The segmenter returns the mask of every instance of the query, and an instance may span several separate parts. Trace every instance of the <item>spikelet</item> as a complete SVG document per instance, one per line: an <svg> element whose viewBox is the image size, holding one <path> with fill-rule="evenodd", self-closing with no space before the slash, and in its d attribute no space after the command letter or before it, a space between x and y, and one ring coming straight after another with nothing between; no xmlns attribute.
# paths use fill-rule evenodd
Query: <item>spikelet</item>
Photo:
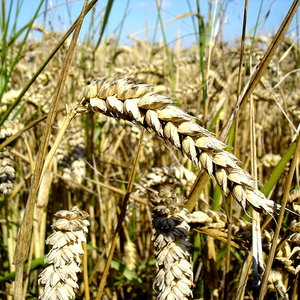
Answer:
<svg viewBox="0 0 300 300"><path fill-rule="evenodd" d="M71 156L71 171L73 180L77 183L81 184L83 181L85 177L86 173L86 166L84 158L85 158L85 148L84 131L82 127L79 119L75 119L71 127L70 126L69 136L70 136L69 140L69 144L71 153L70 158Z"/></svg>
<svg viewBox="0 0 300 300"><path fill-rule="evenodd" d="M13 182L15 178L15 170L13 166L13 157L11 152L7 149L4 149L0 151L0 193L5 194L3 195L7 196L11 195L13 188Z"/></svg>
<svg viewBox="0 0 300 300"><path fill-rule="evenodd" d="M0 105L0 113L1 113L5 112L10 104L15 101L19 94L20 94L21 90L15 90L13 89L3 94Z"/></svg>
<svg viewBox="0 0 300 300"><path fill-rule="evenodd" d="M88 110L96 112L100 112L108 116L128 120L140 125L149 130L153 130L159 137L163 138L165 142L169 142L186 155L200 168L203 167L208 174L215 179L225 194L231 193L241 206L245 208L247 202L259 211L264 211L269 214L273 214L279 209L279 205L268 199L255 187L255 180L245 171L238 164L238 159L232 154L225 150L227 146L216 138L208 131L196 123L193 117L192 117L180 109L172 105L173 101L168 97L157 94L153 92L153 86L141 84L135 84L126 79L105 78L100 80L94 81L83 90L82 95L81 103Z"/></svg>
<svg viewBox="0 0 300 300"><path fill-rule="evenodd" d="M145 176L140 179L136 189L133 193L140 197L144 197L167 185L171 184L173 188L181 192L182 188L186 189L186 194L189 193L193 183L197 176L191 171L182 166L166 166L164 167L151 168L150 172ZM130 198L129 202L126 217L127 223L133 212L140 204Z"/></svg>
<svg viewBox="0 0 300 300"><path fill-rule="evenodd" d="M300 274L300 246L298 246L293 248L289 257L288 256L288 260L293 262L293 271L294 275L296 275Z"/></svg>
<svg viewBox="0 0 300 300"><path fill-rule="evenodd" d="M11 146L6 146L0 152L0 192L6 196L11 195L13 188L13 182L15 178L14 159L11 150ZM9 137L17 132L21 127L18 123L8 120L4 122L3 126L0 130L0 143Z"/></svg>
<svg viewBox="0 0 300 300"><path fill-rule="evenodd" d="M147 189L154 189L160 185L170 184L182 187L186 188L188 194L193 183L197 176L191 171L182 166L168 166L162 167L152 168L148 174L140 179L138 187L136 191L137 195L144 195Z"/></svg>
<svg viewBox="0 0 300 300"><path fill-rule="evenodd" d="M300 98L298 88L295 92L291 93L291 94L287 100L288 100L288 110L291 114L293 118L294 119L296 124L299 123L300 119Z"/></svg>
<svg viewBox="0 0 300 300"><path fill-rule="evenodd" d="M143 140L143 150L140 157L140 163L145 162L148 166L153 159L154 159L155 153L154 149L153 148L153 140L150 135L144 135ZM128 131L128 138L125 139L124 142L128 142L128 147L126 148L131 149L133 145L138 144L141 134L141 128L137 126L135 126L131 123L125 122L125 128L127 133Z"/></svg>
<svg viewBox="0 0 300 300"><path fill-rule="evenodd" d="M296 222L294 219L291 224L289 228L293 233L289 236L288 240L293 243L300 245L300 222Z"/></svg>
<svg viewBox="0 0 300 300"><path fill-rule="evenodd" d="M38 284L43 286L43 292L38 298L42 300L51 300L72 299L76 296L74 290L79 288L77 281L78 280L77 273L81 271L80 267L81 261L80 257L84 252L81 244L86 241L85 235L88 230L89 222L87 219L88 215L85 211L80 211L77 207L73 207L70 211L64 210L59 211L55 215L58 219L53 223L52 228L55 232L46 239L46 244L52 245L52 248L45 258L45 263L49 264L49 266L45 268L39 276Z"/></svg>
<svg viewBox="0 0 300 300"><path fill-rule="evenodd" d="M84 135L84 131L79 120L75 119L67 132L66 137L62 141L59 146L57 150L56 155L58 166L62 173L63 178L67 180L71 187L75 187L74 183L81 184L84 179L86 172L86 166L84 158L85 144Z"/></svg>
<svg viewBox="0 0 300 300"><path fill-rule="evenodd" d="M71 166L69 152L69 147L67 138L64 138L59 145L55 155L57 160L58 167L62 174L62 177L67 180L71 180L72 179L71 172Z"/></svg>
<svg viewBox="0 0 300 300"><path fill-rule="evenodd" d="M158 197L151 201L155 206L152 212L152 225L154 232L153 238L158 271L153 285L155 290L158 294L157 299L160 300L169 299L184 300L192 298L193 274L191 260L191 256L188 250L191 246L187 239L187 235L189 230L189 226L187 222L187 217L188 211L183 207L184 203L184 198L179 195L175 195L171 189L162 189Z"/></svg>
<svg viewBox="0 0 300 300"><path fill-rule="evenodd" d="M131 77L135 77L139 74L150 74L157 75L161 77L164 77L166 72L165 72L163 64L156 61L155 63L151 63L143 62L137 65L133 65L129 67L117 68L115 68L115 72L121 75L125 75Z"/></svg>
<svg viewBox="0 0 300 300"><path fill-rule="evenodd" d="M6 120L2 126L0 130L0 138L1 142L12 135L16 133L21 129L22 125L19 123L12 121Z"/></svg>
<svg viewBox="0 0 300 300"><path fill-rule="evenodd" d="M286 240L283 245L279 251L278 251L276 256L275 259L282 264L285 270L295 276L300 273L300 246L298 246L297 243L292 242L294 241L289 241L289 244ZM296 243L296 246L292 245Z"/></svg>
<svg viewBox="0 0 300 300"><path fill-rule="evenodd" d="M261 158L261 162L264 167L275 167L277 165L281 158L281 156L277 154L275 154L269 153L265 155Z"/></svg>
<svg viewBox="0 0 300 300"><path fill-rule="evenodd" d="M124 263L127 269L129 270L133 270L136 268L137 258L136 245L130 240L126 240L126 242L124 248L125 253L124 258Z"/></svg>
<svg viewBox="0 0 300 300"><path fill-rule="evenodd" d="M199 58L197 56L193 55L189 55L187 56L179 57L179 58L175 60L175 63L177 67L181 67L179 66L186 67L188 65L193 64L197 64L195 63L199 62Z"/></svg>
<svg viewBox="0 0 300 300"><path fill-rule="evenodd" d="M197 98L199 91L200 93L201 87L201 83L200 85L197 81L196 83L186 83L181 86L177 88L176 92L176 96L181 98L184 97L185 101L192 103L193 100Z"/></svg>
<svg viewBox="0 0 300 300"><path fill-rule="evenodd" d="M276 290L282 298L283 300L287 300L289 299L285 285L283 283L283 274L280 272L273 270L271 270L270 273L269 278L268 276L269 287Z"/></svg>
<svg viewBox="0 0 300 300"><path fill-rule="evenodd" d="M188 215L188 223L191 228L196 228L202 230L208 235L211 233L206 229L215 229L219 232L223 232L225 234L228 230L228 223L226 214L207 209L200 211L195 211L189 214ZM234 239L242 244L243 246L250 247L252 239L251 229L252 225L251 223L241 219L233 218L232 221L232 234L234 235ZM268 234L267 230L264 230L263 234Z"/></svg>

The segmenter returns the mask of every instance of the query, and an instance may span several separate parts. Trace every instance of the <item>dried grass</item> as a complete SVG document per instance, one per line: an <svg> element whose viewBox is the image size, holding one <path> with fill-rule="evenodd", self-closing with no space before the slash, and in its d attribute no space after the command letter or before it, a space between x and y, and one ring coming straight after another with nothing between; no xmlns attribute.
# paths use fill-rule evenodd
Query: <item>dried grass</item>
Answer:
<svg viewBox="0 0 300 300"><path fill-rule="evenodd" d="M190 299L192 294L197 298L253 299L256 295L251 282L253 275L251 268L252 223L250 206L261 213L263 224L261 234L263 261L272 256L272 242L275 250L269 277L266 281L266 298L296 299L299 292L299 221L296 215L286 213L283 223L274 223L284 194L289 209L299 213L299 163L292 163L296 170L293 178L286 175L292 170L290 159L296 146L292 147L299 121L299 75L297 61L299 55L294 40L284 37L269 64L265 63L267 46L273 43L273 37L256 36L251 45L246 35L244 42L244 80L239 77L240 49L218 41L204 46L202 55L213 57L202 73L198 47L169 49L174 65L173 82L163 44L153 45L134 37L132 47L119 45L111 39L104 42L96 49L79 43L57 105L57 114L49 136L49 144L44 149L48 154L41 172L45 176L37 181L39 189L33 214L33 235L22 249L29 253L28 264L22 281L24 256L19 254L18 274L15 279L13 258L16 245L23 246L17 235L25 211L35 164L39 157L38 151L44 131L44 122L51 107L49 99L56 93L56 78L68 49L64 46L37 78L44 65L44 60L54 45L60 46L61 34L43 31L43 41L28 41L11 77L10 90L1 97L0 112L4 115L10 110L15 122L7 121L0 128L0 191L1 219L0 290L11 298L14 279L24 288L23 297L57 298L58 289L67 297L89 298L128 299L153 298L156 290L158 299ZM50 267L40 275L40 282L45 287L43 295L37 284L44 254L50 250L44 244L54 212L69 209L75 205L90 213L90 228L87 234L87 248L84 267L84 278L75 274L73 279L56 276L60 269L69 270L66 262L56 269ZM249 142L249 115L244 107L240 108L236 134L236 156L231 153L232 149L221 140L220 133L236 106L237 86L250 77L252 85L244 90L244 98L251 94L253 101L252 129L255 134L252 147ZM250 57L254 65L264 64L265 72L258 75L248 73ZM154 134L145 133L138 160L135 147L140 141L141 127ZM84 228L88 224L78 216L73 220L59 214L60 222L72 224L77 217ZM55 231L63 236L77 234L74 228L69 232L54 225ZM240 206L233 203L231 220L227 198L231 194ZM257 180L247 173L257 161ZM258 190L266 182L271 193L266 196ZM57 251L62 251L62 247L54 247L47 257ZM190 195L190 199L183 205L179 200ZM196 169L204 172L197 178ZM270 183L275 171L277 180ZM75 261L82 260L77 252ZM155 263L159 271L155 278ZM256 146L256 154L249 154ZM227 266L225 279L223 265ZM274 233L278 224L281 230ZM154 199L162 201L158 206Z"/></svg>

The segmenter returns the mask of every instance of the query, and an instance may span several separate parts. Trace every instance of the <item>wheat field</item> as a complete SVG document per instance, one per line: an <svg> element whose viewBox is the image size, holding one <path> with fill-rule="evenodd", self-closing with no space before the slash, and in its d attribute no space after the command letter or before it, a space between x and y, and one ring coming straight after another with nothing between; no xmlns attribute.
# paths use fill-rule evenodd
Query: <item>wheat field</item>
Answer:
<svg viewBox="0 0 300 300"><path fill-rule="evenodd" d="M165 40L154 42L131 35L129 46L114 37L107 38L102 34L113 15L111 8L114 1L107 1L99 27L99 42L79 38L86 15L97 13L97 0L81 2L82 11L69 30L58 32L36 24L35 19L46 1L41 0L33 19L22 28L18 28L17 16L10 13L11 3L3 0L1 12L0 181L0 299L28 299L54 300L77 299L147 299L170 300L199 299L298 299L300 292L300 167L299 161L300 89L300 52L298 30L290 28L290 23L297 15L299 0L294 1L281 24L272 35L245 34L246 18L240 23L241 35L233 44L223 40L220 27L218 34L212 34L216 19L202 19L198 11L185 17L193 18L198 27L196 42L187 48L178 42L170 46ZM165 24L160 15L160 1L156 1L157 9L163 37ZM213 8L227 1L208 1ZM216 18L223 18L227 8L222 8ZM29 33L36 32L40 38L32 38ZM244 13L249 13L246 0Z"/></svg>

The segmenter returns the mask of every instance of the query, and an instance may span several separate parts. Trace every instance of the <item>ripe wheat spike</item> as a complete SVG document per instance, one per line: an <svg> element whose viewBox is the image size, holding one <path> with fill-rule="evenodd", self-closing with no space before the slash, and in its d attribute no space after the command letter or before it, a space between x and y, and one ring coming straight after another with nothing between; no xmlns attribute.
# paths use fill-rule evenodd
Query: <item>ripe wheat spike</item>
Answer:
<svg viewBox="0 0 300 300"><path fill-rule="evenodd" d="M11 146L7 146L3 148L0 152L0 194L7 196L11 196L14 186L13 181L14 183L15 177L14 158L11 150ZM12 121L6 120L0 130L0 143L1 143L21 129L22 125L19 123Z"/></svg>
<svg viewBox="0 0 300 300"><path fill-rule="evenodd" d="M45 258L45 262L49 264L39 276L39 284L43 286L43 291L39 298L42 300L71 299L75 297L75 291L73 290L80 288L76 281L78 280L77 273L81 271L80 265L81 263L81 256L84 252L82 245L86 240L85 234L88 232L89 221L87 219L88 215L85 211L81 211L75 206L70 211L64 210L59 211L55 215L58 219L53 223L52 228L55 231L47 238L46 243L52 245L52 248Z"/></svg>
<svg viewBox="0 0 300 300"><path fill-rule="evenodd" d="M196 179L196 175L191 171L182 166L167 166L161 167L152 168L148 174L140 179L136 190L136 194L143 196L145 195L148 189L154 189L160 186L172 184L173 188L176 186L185 187L187 190L187 192L190 192L193 183Z"/></svg>
<svg viewBox="0 0 300 300"><path fill-rule="evenodd" d="M158 294L157 299L162 300L172 299L177 300L187 300L192 298L193 274L191 261L192 257L188 250L192 245L187 238L188 233L190 228L187 222L188 211L184 206L185 199L180 195L176 195L172 189L168 188L163 188L158 196L151 199L151 202L154 206L152 213L152 225L154 232L153 239L156 252L157 267L158 271L153 286L155 290Z"/></svg>
<svg viewBox="0 0 300 300"><path fill-rule="evenodd" d="M211 177L215 179L225 195L231 194L244 209L248 202L255 209L259 211L264 211L269 214L274 214L279 207L275 202L266 198L255 186L255 180L244 170L238 164L238 159L232 154L226 151L227 145L217 139L209 131L197 124L194 118L179 108L174 106L171 98L153 92L154 86L143 84L135 84L131 81L127 79L117 79L111 77L94 81L83 89L81 96L81 104L86 111L90 110L95 112L99 112L111 117L127 120L152 130L166 142L170 142L174 146L183 153L188 156L199 169L203 168Z"/></svg>

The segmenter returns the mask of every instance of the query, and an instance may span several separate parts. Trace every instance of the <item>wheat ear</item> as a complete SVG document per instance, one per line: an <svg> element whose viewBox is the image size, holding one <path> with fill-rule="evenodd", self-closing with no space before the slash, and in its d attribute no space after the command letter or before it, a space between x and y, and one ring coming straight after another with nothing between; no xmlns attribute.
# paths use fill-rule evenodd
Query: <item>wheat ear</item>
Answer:
<svg viewBox="0 0 300 300"><path fill-rule="evenodd" d="M163 188L157 197L151 201L155 206L152 212L152 225L154 232L153 239L156 252L157 267L158 271L153 286L158 293L157 300L164 300L172 299L177 300L186 300L192 298L193 274L191 260L191 256L188 250L192 245L186 238L190 228L187 222L188 211L184 206L184 198L179 195L174 195L174 191L168 188Z"/></svg>
<svg viewBox="0 0 300 300"><path fill-rule="evenodd" d="M54 222L52 226L54 233L50 235L46 241L46 243L52 245L52 248L46 257L44 261L50 265L39 275L39 284L43 286L43 292L38 299L45 300L50 300L71 299L75 297L74 289L79 288L77 281L77 273L81 271L80 266L81 260L80 256L84 253L82 243L86 241L85 234L88 231L89 221L85 219L89 216L87 213L78 209L77 207L73 207L71 211L63 210L59 211L55 215L58 219Z"/></svg>
<svg viewBox="0 0 300 300"><path fill-rule="evenodd" d="M174 186L186 187L187 193L191 190L192 185L196 178L196 175L191 171L182 166L167 166L161 167L151 168L151 172L150 172L140 179L136 190L136 194L140 195L144 195L147 191L147 189L155 189L158 185L172 184L174 188Z"/></svg>
<svg viewBox="0 0 300 300"><path fill-rule="evenodd" d="M10 196L12 193L14 185L13 183L15 178L14 157L13 157L10 146L5 146L0 152L0 194L4 194L6 196ZM19 123L12 121L6 120L0 130L0 144L9 137L17 132L21 129L22 125Z"/></svg>
<svg viewBox="0 0 300 300"><path fill-rule="evenodd" d="M155 93L153 86L142 84L135 84L127 79L116 79L112 77L94 81L85 87L81 95L81 104L84 109L102 113L109 116L127 120L133 122L153 131L167 142L171 142L176 148L188 156L199 168L203 167L208 174L213 178L215 178L218 184L226 195L230 193L244 209L248 201L256 210L272 214L280 207L274 201L267 199L259 190L255 188L255 180L245 171L238 164L238 159L232 154L226 151L227 145L217 139L208 131L196 123L194 118L179 108L174 106L171 98Z"/></svg>

